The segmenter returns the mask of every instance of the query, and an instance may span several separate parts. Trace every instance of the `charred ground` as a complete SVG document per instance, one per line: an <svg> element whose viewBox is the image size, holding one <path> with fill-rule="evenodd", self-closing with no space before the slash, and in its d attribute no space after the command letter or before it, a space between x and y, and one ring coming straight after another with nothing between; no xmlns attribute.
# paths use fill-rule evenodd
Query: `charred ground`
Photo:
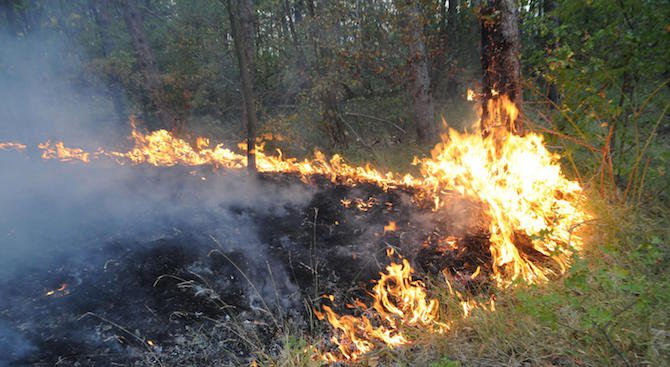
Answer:
<svg viewBox="0 0 670 367"><path fill-rule="evenodd" d="M313 177L309 184L294 176L273 174L260 177L258 195L269 194L261 200L271 205L240 201L210 202L199 211L197 204L176 214L179 218L152 235L118 234L112 239L102 238L83 248L75 257L69 251L54 255L49 262L38 267L26 267L0 282L0 314L3 338L0 345L9 365L143 365L148 364L189 365L236 364L247 362L258 349L272 355L280 349L281 335L289 328L303 332L316 332L311 308L326 302L321 296L329 293L344 304L357 298L367 299L371 283L389 262L385 250L392 248L412 262L420 277L424 274L440 275L442 271L472 289L483 290L482 284L471 284L470 275L490 262L487 233L479 226L465 226L478 211L476 206L456 198L447 212L433 213L429 204L419 202L406 190L385 190L370 184L337 185L322 177ZM179 182L168 196L179 203L207 179L217 174L205 170L188 174L182 169L160 169L159 179ZM297 190L308 197L303 202L271 197L274 192ZM459 238L459 248L444 247L439 240L450 235ZM154 177L140 186L136 190L148 189L154 181ZM337 312L353 312L342 306L336 306ZM397 223L394 230L384 229L392 222Z"/></svg>

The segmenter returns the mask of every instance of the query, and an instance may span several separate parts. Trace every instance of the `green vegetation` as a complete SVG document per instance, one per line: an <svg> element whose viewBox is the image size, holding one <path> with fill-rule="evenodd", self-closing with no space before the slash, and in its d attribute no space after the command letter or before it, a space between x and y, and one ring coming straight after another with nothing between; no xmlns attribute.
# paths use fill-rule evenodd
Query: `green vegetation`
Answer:
<svg viewBox="0 0 670 367"><path fill-rule="evenodd" d="M586 247L565 275L545 284L516 287L497 293L496 313L477 309L469 319L461 319L458 306L439 279L429 280L430 291L443 301L445 318L454 320L453 330L442 336L413 330L414 344L397 350L377 349L361 361L361 365L381 365L450 367L473 365L553 366L644 365L670 365L670 198L668 193L670 158L670 47L669 2L660 0L518 0L526 128L544 134L550 149L561 155L565 172L585 186L594 220L584 224ZM350 162L370 162L383 169L411 171L412 156L428 155L433 144L418 143L411 107L414 102L407 86L413 61L407 54L408 43L402 11L390 1L310 1L254 0L256 21L254 86L259 120L258 135L273 134L265 149L281 148L287 156L308 156L315 147L330 153L341 152ZM153 102L122 16L123 1L38 1L18 0L1 2L3 27L17 42L39 35L49 44L75 43L82 66L64 72L86 88L105 90L99 106L115 117L108 124L122 127L130 114L138 114L149 128L169 127L187 135L206 135L232 144L243 140L242 101L232 33L224 0L153 0L140 2L144 28L160 74L160 97L182 123L169 125L157 116L162 107ZM486 1L421 1L419 5L436 114L450 127L467 130L476 119L476 104L465 100L465 88L481 86L479 59L479 11ZM259 353L259 362L280 366L306 366L318 364L310 358L313 337L287 332L281 353Z"/></svg>

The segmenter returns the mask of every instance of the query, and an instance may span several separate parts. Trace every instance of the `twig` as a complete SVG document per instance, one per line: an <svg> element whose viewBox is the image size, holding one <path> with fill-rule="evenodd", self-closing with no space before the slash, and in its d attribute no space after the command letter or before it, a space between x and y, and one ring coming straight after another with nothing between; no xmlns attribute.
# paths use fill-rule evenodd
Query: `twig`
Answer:
<svg viewBox="0 0 670 367"><path fill-rule="evenodd" d="M154 357L159 365L163 366L155 352L152 349L146 342L143 338L136 334L131 332L124 327L110 320L96 314L92 312L87 312L81 316L76 320L81 320L86 317L89 316L96 318L113 326L130 336L137 340L142 346L148 350L150 354Z"/></svg>

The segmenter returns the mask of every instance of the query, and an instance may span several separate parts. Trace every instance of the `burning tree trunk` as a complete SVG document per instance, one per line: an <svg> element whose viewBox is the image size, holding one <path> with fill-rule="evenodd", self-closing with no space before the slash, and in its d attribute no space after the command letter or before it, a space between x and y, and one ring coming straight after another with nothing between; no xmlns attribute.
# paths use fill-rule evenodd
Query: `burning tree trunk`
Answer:
<svg viewBox="0 0 670 367"><path fill-rule="evenodd" d="M505 121L495 121L490 114L490 108L496 100L506 95L519 111L522 105L522 93L519 55L520 51L520 40L518 22L518 11L514 0L488 0L486 5L481 9L481 63L483 71L482 122L482 132L486 135L490 134L494 128L502 126L510 132L521 134L523 126L520 119L509 118Z"/></svg>
<svg viewBox="0 0 670 367"><path fill-rule="evenodd" d="M414 1L408 0L404 0L399 4L399 8L403 9L405 13L405 26L407 35L409 50L409 60L411 76L410 89L413 99L414 116L418 141L422 143L426 143L435 139L437 132L435 121L435 111L432 96L426 49L423 37L423 22L420 7Z"/></svg>
<svg viewBox="0 0 670 367"><path fill-rule="evenodd" d="M168 103L165 98L164 89L159 70L156 63L154 55L149 45L144 26L142 15L135 1L131 0L122 0L120 4L125 22L130 36L132 45L135 51L139 68L145 83L144 86L149 95L156 110L156 114L163 125L174 129L179 127L178 122Z"/></svg>
<svg viewBox="0 0 670 367"><path fill-rule="evenodd" d="M255 148L255 142L257 119L255 107L255 102L253 90L253 84L255 67L254 60L255 45L254 38L254 25L253 4L253 0L226 0L232 30L239 67L244 109L244 117L246 122L247 138L247 165L249 172L256 173Z"/></svg>

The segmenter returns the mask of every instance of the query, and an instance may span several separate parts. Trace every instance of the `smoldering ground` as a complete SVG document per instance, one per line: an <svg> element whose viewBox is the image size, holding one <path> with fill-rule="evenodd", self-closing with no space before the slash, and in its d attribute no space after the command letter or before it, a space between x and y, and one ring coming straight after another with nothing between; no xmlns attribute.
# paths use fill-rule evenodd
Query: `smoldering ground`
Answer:
<svg viewBox="0 0 670 367"><path fill-rule="evenodd" d="M0 151L0 251L0 365L141 365L166 363L172 365L240 365L257 352L276 353L287 325L304 331L310 327L311 308L320 304L324 292L342 300L368 297L369 284L387 264L386 249L393 248L410 258L421 253L421 244L435 236L436 228L466 235L461 214L449 217L412 202L410 193L399 190L387 192L374 185L341 186L315 176L309 185L292 175L271 174L252 179L243 172L224 172L208 167L162 167L121 165L111 160L95 160L91 164L43 161L35 145L47 139L66 141L67 145L91 149L108 144L123 145L124 128L112 124L105 91L62 78L62 68L78 67L76 52L57 39L14 40L0 52L2 69L0 91L2 107L0 141L19 140L29 145L25 152ZM475 261L456 259L457 266L474 272ZM357 200L371 204L363 210L342 203ZM399 229L386 232L383 227L393 220ZM417 263L416 269L431 268Z"/></svg>
<svg viewBox="0 0 670 367"><path fill-rule="evenodd" d="M0 36L0 141L21 141L30 147L24 152L4 151L0 155L0 251L0 356L0 364L52 363L62 358L77 361L73 354L88 352L81 345L101 346L94 330L87 330L86 319L80 325L72 320L85 313L99 311L103 316L136 320L143 313L131 308L142 306L158 276L201 271L219 285L219 289L238 288L234 303L246 308L269 305L287 308L294 306L297 289L290 282L283 267L270 257L266 246L261 246L255 224L243 208L252 207L259 212L282 214L286 207L299 207L309 200L309 190L300 186L265 187L257 181L238 175L213 175L188 168L158 169L123 166L111 161L83 164L42 161L36 144L49 139L70 141L89 149L107 143L123 144L119 137L126 133L123 128L112 124L105 91L96 88L93 84L64 78L73 69L82 69L77 50L57 37L33 35L23 38ZM249 284L233 282L241 274L230 272L230 266L216 265L220 274L206 274L212 268L197 262L201 257L206 259L213 248L229 258L254 281L254 292L247 292ZM192 293L207 294L205 285L199 285ZM49 289L68 288L48 296ZM268 271L273 273L272 285L267 277ZM123 312L105 312L117 308ZM175 284L164 281L174 290Z"/></svg>

